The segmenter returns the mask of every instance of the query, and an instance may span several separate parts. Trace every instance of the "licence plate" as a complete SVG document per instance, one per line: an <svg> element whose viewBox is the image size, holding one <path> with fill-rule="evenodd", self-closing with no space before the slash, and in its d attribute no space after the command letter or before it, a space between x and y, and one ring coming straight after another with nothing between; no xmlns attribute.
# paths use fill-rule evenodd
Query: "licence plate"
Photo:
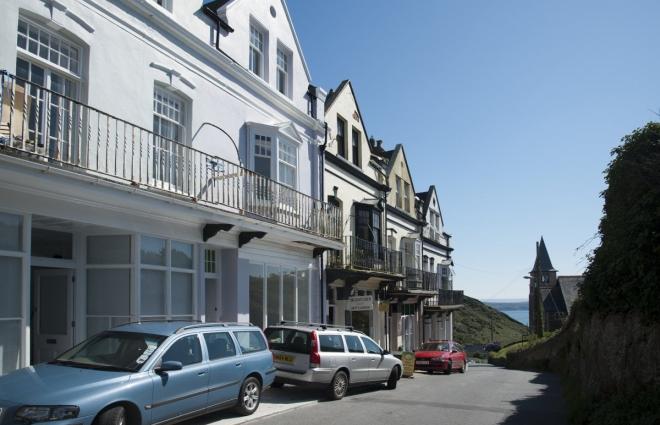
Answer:
<svg viewBox="0 0 660 425"><path fill-rule="evenodd" d="M293 364L294 360L294 356L290 355L282 354L274 354L274 360L281 363L286 363Z"/></svg>
<svg viewBox="0 0 660 425"><path fill-rule="evenodd" d="M416 364L421 365L427 365L431 362L427 361L416 361Z"/></svg>

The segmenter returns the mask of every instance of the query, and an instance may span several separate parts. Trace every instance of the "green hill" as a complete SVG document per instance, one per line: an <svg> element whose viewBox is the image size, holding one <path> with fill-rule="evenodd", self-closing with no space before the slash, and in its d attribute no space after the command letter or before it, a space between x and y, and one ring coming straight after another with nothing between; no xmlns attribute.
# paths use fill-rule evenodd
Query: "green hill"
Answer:
<svg viewBox="0 0 660 425"><path fill-rule="evenodd" d="M484 344L493 341L499 341L503 346L516 341L520 341L522 335L528 335L528 328L523 324L512 319L508 316L476 299L465 296L464 301L464 308L453 313L454 323L454 339L464 344ZM493 324L493 337L491 340L491 319Z"/></svg>

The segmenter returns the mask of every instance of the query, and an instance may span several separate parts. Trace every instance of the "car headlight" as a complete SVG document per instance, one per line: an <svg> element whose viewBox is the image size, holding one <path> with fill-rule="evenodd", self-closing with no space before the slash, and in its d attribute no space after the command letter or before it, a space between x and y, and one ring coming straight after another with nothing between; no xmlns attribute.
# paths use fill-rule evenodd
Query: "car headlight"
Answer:
<svg viewBox="0 0 660 425"><path fill-rule="evenodd" d="M15 415L18 420L30 422L39 422L54 421L74 418L78 416L80 410L78 406L24 406L19 408Z"/></svg>

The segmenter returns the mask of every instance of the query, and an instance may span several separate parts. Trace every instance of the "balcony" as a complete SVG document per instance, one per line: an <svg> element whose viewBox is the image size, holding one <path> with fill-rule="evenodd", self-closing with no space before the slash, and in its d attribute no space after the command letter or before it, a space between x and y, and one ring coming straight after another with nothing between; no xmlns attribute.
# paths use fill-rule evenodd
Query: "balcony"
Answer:
<svg viewBox="0 0 660 425"><path fill-rule="evenodd" d="M423 237L433 241L445 247L450 248L449 240L443 233L438 231L434 229L429 226L425 226L423 230Z"/></svg>
<svg viewBox="0 0 660 425"><path fill-rule="evenodd" d="M0 153L40 162L145 190L154 191L226 212L252 217L339 242L342 235L342 214L340 209L311 197L229 161L157 135L151 131L40 86L0 71Z"/></svg>
<svg viewBox="0 0 660 425"><path fill-rule="evenodd" d="M405 279L399 282L392 282L387 289L388 293L401 295L406 294L414 296L432 296L436 294L439 287L439 281L437 274L423 271L412 267L405 267Z"/></svg>
<svg viewBox="0 0 660 425"><path fill-rule="evenodd" d="M347 236L344 240L345 249L329 252L327 269L345 269L370 272L385 276L402 276L402 257L399 251L392 250L375 243L351 236Z"/></svg>
<svg viewBox="0 0 660 425"><path fill-rule="evenodd" d="M463 307L464 299L464 292L455 290L443 289L439 289L435 296L425 299L424 309L429 310L450 311L462 308Z"/></svg>

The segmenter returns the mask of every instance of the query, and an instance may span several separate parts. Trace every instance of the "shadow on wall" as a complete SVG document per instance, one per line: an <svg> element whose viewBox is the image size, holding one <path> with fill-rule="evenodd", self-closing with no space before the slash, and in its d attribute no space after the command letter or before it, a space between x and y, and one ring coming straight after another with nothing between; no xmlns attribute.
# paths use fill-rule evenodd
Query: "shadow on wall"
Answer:
<svg viewBox="0 0 660 425"><path fill-rule="evenodd" d="M568 425L566 410L566 406L562 396L559 378L557 375L546 373L541 373L529 382L539 385L539 392L534 396L512 401L511 403L515 408L515 412L497 425Z"/></svg>

